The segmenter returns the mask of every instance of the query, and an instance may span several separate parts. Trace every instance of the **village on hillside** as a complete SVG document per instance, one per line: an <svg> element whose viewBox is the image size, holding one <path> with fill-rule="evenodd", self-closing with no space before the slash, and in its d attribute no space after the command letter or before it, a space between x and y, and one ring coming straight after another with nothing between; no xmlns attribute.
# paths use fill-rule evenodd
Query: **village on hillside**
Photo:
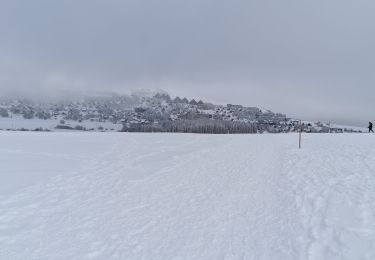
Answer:
<svg viewBox="0 0 375 260"><path fill-rule="evenodd" d="M29 130L44 131L69 130L102 131L149 132L174 132L197 133L283 133L299 131L301 129L300 120L289 118L284 114L258 108L232 104L222 105L216 105L199 100L176 97L172 98L166 93L160 92L149 95L142 94L122 95L107 95L86 97L75 100L45 102L14 98L0 99L0 130ZM318 122L306 122L303 127L303 132L326 133L361 132L352 128L335 127Z"/></svg>

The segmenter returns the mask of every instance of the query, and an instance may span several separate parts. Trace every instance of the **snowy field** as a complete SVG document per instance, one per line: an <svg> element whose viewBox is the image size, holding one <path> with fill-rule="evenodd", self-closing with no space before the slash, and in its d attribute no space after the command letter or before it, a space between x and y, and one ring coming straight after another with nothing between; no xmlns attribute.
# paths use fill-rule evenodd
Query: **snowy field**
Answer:
<svg viewBox="0 0 375 260"><path fill-rule="evenodd" d="M297 134L269 135L128 134L124 133L40 132L0 132L0 259L180 259L263 259L267 260L308 259L324 260L345 259L375 259L375 135L361 134L304 134L303 150L297 150Z"/></svg>
<svg viewBox="0 0 375 260"><path fill-rule="evenodd" d="M53 131L67 131L65 130L54 129L57 126L62 124L60 122L62 118L56 119L50 119L46 120L34 118L35 119L25 119L20 116L13 116L12 118L8 117L0 117L0 130L12 129L13 130L20 129L25 128L23 129L33 130L37 128L41 128L46 129ZM73 128L77 126L81 126L87 129L94 129L94 131L100 131L99 127L103 128L103 130L107 129L107 131L118 131L122 129L122 124L114 124L110 122L93 122L86 120L82 122L71 120L65 120L64 126L69 126Z"/></svg>

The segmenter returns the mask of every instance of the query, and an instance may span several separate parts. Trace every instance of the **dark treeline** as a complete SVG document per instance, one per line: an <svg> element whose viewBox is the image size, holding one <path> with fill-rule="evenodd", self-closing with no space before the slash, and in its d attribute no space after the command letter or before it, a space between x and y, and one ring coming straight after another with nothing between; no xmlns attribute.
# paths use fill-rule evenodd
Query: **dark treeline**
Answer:
<svg viewBox="0 0 375 260"><path fill-rule="evenodd" d="M167 121L163 121L159 123L145 124L132 124L128 126L123 127L122 131L127 132L167 132L190 133L217 134L222 134L231 133L229 134L257 133L257 126L255 123L235 122L215 120L197 119L192 120L185 120Z"/></svg>

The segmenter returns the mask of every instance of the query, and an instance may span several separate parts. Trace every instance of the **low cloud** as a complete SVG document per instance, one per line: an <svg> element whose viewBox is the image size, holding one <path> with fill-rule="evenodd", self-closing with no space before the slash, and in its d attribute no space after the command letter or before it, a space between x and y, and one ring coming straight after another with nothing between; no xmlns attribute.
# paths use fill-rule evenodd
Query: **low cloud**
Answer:
<svg viewBox="0 0 375 260"><path fill-rule="evenodd" d="M372 71L375 61L373 25L375 21L373 14L375 3L363 0L354 2L332 1L257 1L231 1L195 0L189 1L101 0L55 1L40 0L32 1L5 0L0 3L0 90L2 95L9 93L25 93L37 95L58 95L62 91L77 91L81 92L108 91L127 92L139 88L156 88L165 89L173 95L181 95L225 103L238 103L257 106L262 106L300 118L328 120L354 124L364 124L372 118L375 77Z"/></svg>

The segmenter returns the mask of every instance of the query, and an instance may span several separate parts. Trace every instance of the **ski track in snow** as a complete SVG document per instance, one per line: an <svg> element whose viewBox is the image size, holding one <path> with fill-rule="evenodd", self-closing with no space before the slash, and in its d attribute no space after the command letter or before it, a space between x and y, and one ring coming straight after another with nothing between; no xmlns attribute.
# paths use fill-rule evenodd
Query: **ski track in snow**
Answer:
<svg viewBox="0 0 375 260"><path fill-rule="evenodd" d="M296 197L296 202L300 210L305 232L299 239L302 247L306 249L301 251L300 259L375 259L375 170L374 141L368 138L350 138L346 135L342 135L332 138L328 135L323 135L321 142L316 142L315 138L308 136L307 145L312 147L300 151L296 151L290 155L288 177L293 184Z"/></svg>
<svg viewBox="0 0 375 260"><path fill-rule="evenodd" d="M297 136L292 134L280 135L192 135L188 134L60 133L56 137L64 137L66 145L78 145L77 141L69 141L71 137L88 138L85 142L91 157L82 152L72 155L70 151L63 153L49 150L48 145L22 151L22 145L16 149L8 146L0 148L0 156L18 155L11 164L22 162L22 155L32 153L46 159L50 158L80 160L79 168L73 165L70 172L45 177L27 187L17 188L5 194L0 193L0 259L302 259L310 260L333 259L375 259L375 159L371 149L375 146L374 139L368 135L304 135L303 150L295 149ZM43 139L43 133L4 133L0 134L0 141L16 142L23 137L25 147ZM105 146L90 146L90 140L94 144L99 141L110 144Z"/></svg>

